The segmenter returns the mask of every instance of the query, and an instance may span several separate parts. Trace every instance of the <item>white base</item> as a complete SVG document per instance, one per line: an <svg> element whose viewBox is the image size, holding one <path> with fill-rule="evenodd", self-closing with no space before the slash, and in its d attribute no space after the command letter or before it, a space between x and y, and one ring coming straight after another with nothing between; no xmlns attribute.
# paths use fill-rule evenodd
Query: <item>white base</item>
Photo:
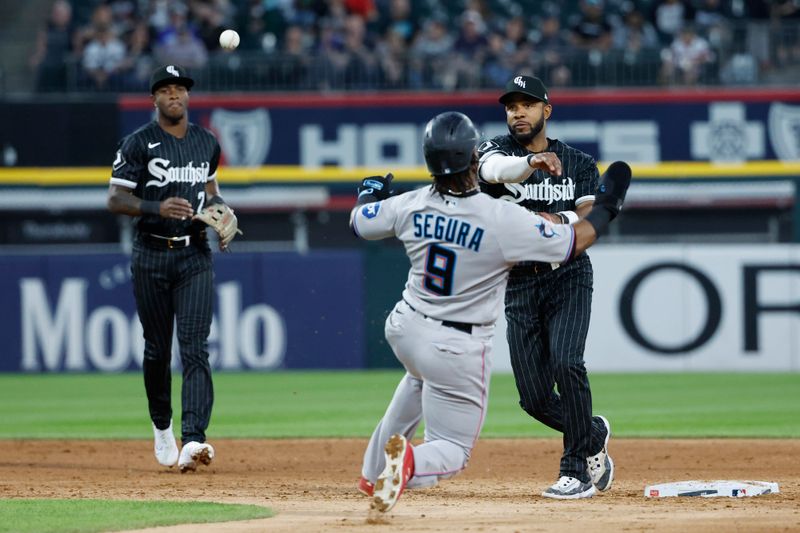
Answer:
<svg viewBox="0 0 800 533"><path fill-rule="evenodd" d="M746 481L728 480L702 481L692 480L645 486L644 496L652 498L682 496L721 497L747 497L775 493L779 493L779 488L777 483L761 481Z"/></svg>

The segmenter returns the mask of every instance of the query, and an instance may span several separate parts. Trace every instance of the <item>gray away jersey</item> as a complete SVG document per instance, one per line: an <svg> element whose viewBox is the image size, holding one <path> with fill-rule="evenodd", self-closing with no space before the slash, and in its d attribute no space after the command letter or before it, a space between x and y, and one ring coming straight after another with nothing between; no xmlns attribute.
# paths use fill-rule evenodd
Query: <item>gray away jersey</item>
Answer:
<svg viewBox="0 0 800 533"><path fill-rule="evenodd" d="M594 195L599 179L599 173L595 161L591 156L556 139L548 139L547 151L556 153L562 163L562 176L558 177L539 169L531 170L531 175L520 183L488 183L481 178L481 189L491 196L517 203L532 211L553 213L567 210L574 211L576 207L587 201L594 200ZM479 174L480 178L480 168L487 159L495 155L518 156L526 156L531 153L508 133L483 142L478 149L480 159Z"/></svg>
<svg viewBox="0 0 800 533"><path fill-rule="evenodd" d="M574 244L574 229L568 225L555 225L515 204L497 201L482 193L464 197L442 196L429 186L378 202L357 206L352 213L353 228L360 238L375 240L395 236L403 243L412 266L402 297L418 311L436 319L478 324L493 324L501 311L509 270L517 261L530 260L561 263L570 258Z"/></svg>

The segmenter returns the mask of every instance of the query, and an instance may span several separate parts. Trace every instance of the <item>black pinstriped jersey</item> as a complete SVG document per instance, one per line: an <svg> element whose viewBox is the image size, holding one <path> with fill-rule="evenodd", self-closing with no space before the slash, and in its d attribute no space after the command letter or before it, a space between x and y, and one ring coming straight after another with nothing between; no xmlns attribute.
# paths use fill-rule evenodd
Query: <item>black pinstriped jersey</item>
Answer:
<svg viewBox="0 0 800 533"><path fill-rule="evenodd" d="M154 120L122 139L113 166L111 184L132 189L132 193L143 200L162 201L171 197L181 197L190 202L195 213L200 211L206 202L205 184L215 179L220 157L220 146L214 134L208 130L190 123L185 136L179 139L163 130ZM199 222L194 223L190 220L165 219L155 215L143 215L137 222L137 230L164 236L176 236L199 232L206 226Z"/></svg>
<svg viewBox="0 0 800 533"><path fill-rule="evenodd" d="M485 182L481 176L480 165L478 173L482 191L494 197L514 202L532 211L553 213L567 210L574 211L576 206L586 201L593 200L600 176L595 161L591 156L556 139L548 139L548 146L545 151L554 152L562 162L562 175L558 177L537 169L522 183L505 183L495 184ZM513 156L527 156L532 152L517 142L511 134L504 134L483 142L478 148L481 166L489 154L496 153Z"/></svg>

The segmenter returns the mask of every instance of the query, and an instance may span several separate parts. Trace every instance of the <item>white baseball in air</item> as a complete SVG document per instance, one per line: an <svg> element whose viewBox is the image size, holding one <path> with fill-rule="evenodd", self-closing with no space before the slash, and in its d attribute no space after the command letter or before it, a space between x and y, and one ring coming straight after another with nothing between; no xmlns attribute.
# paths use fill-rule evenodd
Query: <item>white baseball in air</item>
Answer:
<svg viewBox="0 0 800 533"><path fill-rule="evenodd" d="M224 49L229 50L233 50L239 45L240 41L240 37L238 33L234 30L229 29L222 32L219 38L220 46Z"/></svg>

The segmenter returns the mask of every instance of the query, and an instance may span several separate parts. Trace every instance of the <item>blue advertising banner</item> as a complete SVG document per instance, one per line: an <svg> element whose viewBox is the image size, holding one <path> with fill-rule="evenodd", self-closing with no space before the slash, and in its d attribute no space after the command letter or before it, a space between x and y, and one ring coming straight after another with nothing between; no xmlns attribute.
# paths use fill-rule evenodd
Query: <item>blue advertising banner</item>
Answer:
<svg viewBox="0 0 800 533"><path fill-rule="evenodd" d="M330 165L346 168L359 166L387 168L422 166L421 145L424 124L433 116L448 109L466 112L488 138L506 132L505 113L495 93L458 95L364 95L336 96L304 95L285 97L248 95L243 97L201 96L191 98L191 120L215 131L219 137L225 162L231 166L296 165L311 168ZM740 162L750 160L800 161L800 90L753 91L744 89L723 91L616 91L612 92L554 90L550 97L554 109L548 125L548 135L564 140L603 161L622 159L635 163L683 161ZM153 117L149 100L130 97L120 101L122 134L129 133Z"/></svg>
<svg viewBox="0 0 800 533"><path fill-rule="evenodd" d="M215 256L215 308L209 344L210 359L215 369L236 370L308 369L313 368L338 369L362 368L366 366L363 318L363 260L358 251L312 253L304 256L292 253L255 254L241 253ZM135 309L130 278L129 257L119 254L97 255L9 256L0 258L0 288L5 304L0 310L0 332L5 346L0 353L0 372L117 372L141 368L143 349L142 329ZM177 343L173 338L173 363L178 364Z"/></svg>

